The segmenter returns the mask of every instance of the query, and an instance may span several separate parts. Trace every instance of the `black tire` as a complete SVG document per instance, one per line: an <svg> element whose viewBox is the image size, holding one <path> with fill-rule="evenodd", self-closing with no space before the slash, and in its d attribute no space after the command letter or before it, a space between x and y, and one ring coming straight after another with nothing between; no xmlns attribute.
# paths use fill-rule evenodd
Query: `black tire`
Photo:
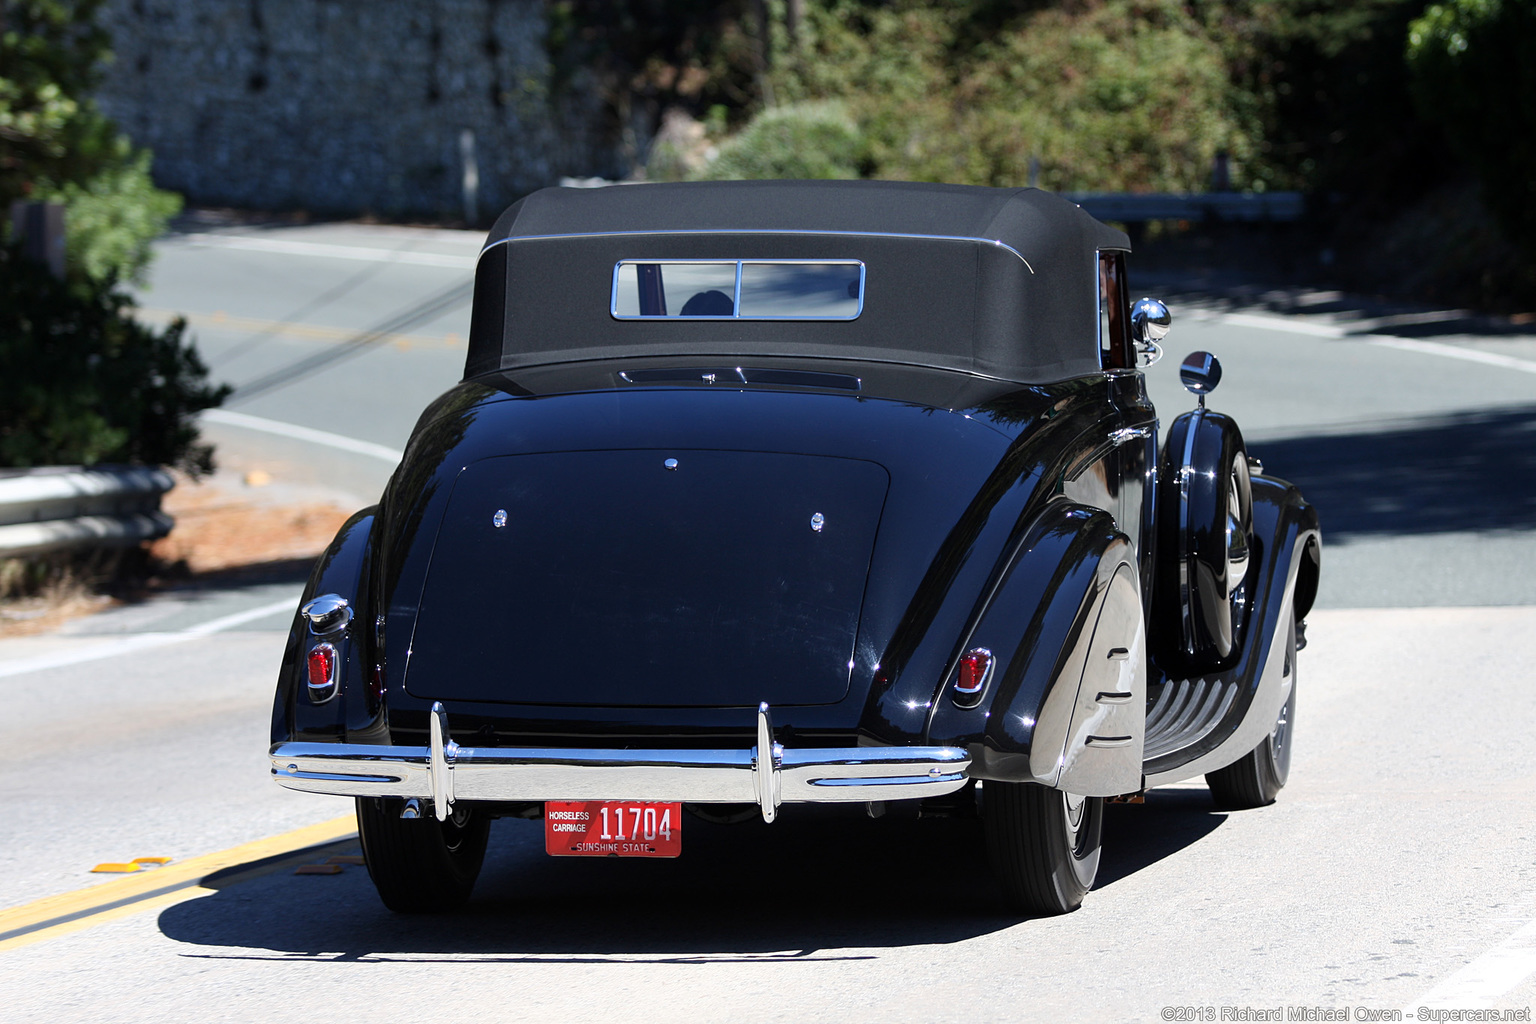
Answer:
<svg viewBox="0 0 1536 1024"><path fill-rule="evenodd" d="M1095 797L1070 797L1060 791L1031 783L1004 783L988 780L983 787L982 813L989 858L1012 909L1031 914L1056 915L1079 908L1096 875L1100 856L1104 799Z"/></svg>
<svg viewBox="0 0 1536 1024"><path fill-rule="evenodd" d="M488 841L489 817L461 804L447 821L439 822L429 813L417 819L400 818L401 800L380 798L356 798L356 811L365 864L383 902L390 910L400 913L432 913L456 909L468 900L480 870Z"/></svg>
<svg viewBox="0 0 1536 1024"><path fill-rule="evenodd" d="M1279 712L1274 728L1252 751L1233 764L1206 775L1207 784L1216 803L1223 809L1234 810L1252 809L1273 803L1288 779L1290 767L1297 687L1296 660L1296 630L1293 618L1289 631L1283 672L1290 682L1289 696Z"/></svg>

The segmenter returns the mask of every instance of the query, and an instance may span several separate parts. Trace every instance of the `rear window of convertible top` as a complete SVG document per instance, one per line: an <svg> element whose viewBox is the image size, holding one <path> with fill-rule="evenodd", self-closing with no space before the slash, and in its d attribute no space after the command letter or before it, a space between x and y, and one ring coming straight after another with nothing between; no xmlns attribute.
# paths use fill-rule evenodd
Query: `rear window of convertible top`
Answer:
<svg viewBox="0 0 1536 1024"><path fill-rule="evenodd" d="M616 319L652 319L675 318L775 320L853 320L862 313L865 267L857 260L713 260L667 261L622 260L614 266L611 311Z"/></svg>

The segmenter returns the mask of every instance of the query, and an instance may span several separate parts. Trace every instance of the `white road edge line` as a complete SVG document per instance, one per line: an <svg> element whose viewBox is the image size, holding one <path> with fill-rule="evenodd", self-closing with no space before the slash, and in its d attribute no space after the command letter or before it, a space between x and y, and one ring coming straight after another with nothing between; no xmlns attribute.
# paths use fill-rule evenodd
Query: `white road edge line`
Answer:
<svg viewBox="0 0 1536 1024"><path fill-rule="evenodd" d="M394 465L399 463L403 455L401 450L328 432L246 414L220 409L208 409L201 414L203 418L211 422L297 439L373 457Z"/></svg>
<svg viewBox="0 0 1536 1024"><path fill-rule="evenodd" d="M1536 971L1536 921L1530 921L1506 940L1443 980L1422 997L1403 1009L1404 1017L1415 1020L1419 1007L1480 1009L1490 1007L1497 998L1515 987Z"/></svg>
<svg viewBox="0 0 1536 1024"><path fill-rule="evenodd" d="M1536 362L1495 353L1432 341L1371 334L1351 335L1345 327L1336 324L1314 323L1276 316L1241 313L1213 314L1197 310L1192 315L1194 319L1310 336L1364 341L1368 344L1488 365L1536 375Z"/></svg>
<svg viewBox="0 0 1536 1024"><path fill-rule="evenodd" d="M135 651L166 646L218 633L252 621L297 608L294 596L204 622L174 633L141 633L112 640L84 649L76 649L15 660L0 664L0 678L40 671L108 658Z"/></svg>
<svg viewBox="0 0 1536 1024"><path fill-rule="evenodd" d="M1522 372L1536 374L1536 362L1474 349L1466 349L1441 343L1424 340L1369 336L1369 344L1464 360Z"/></svg>
<svg viewBox="0 0 1536 1024"><path fill-rule="evenodd" d="M181 236L179 240L193 245L292 255L327 257L360 261L392 263L474 270L479 258L408 250L383 249L379 248L205 233L196 233Z"/></svg>
<svg viewBox="0 0 1536 1024"><path fill-rule="evenodd" d="M1262 329L1277 330L1289 333L1332 338L1342 338L1348 333L1345 328L1335 324L1310 322L1303 320L1269 315L1238 313L1227 313L1200 317L1196 314L1199 319L1213 319L1219 322L1239 326Z"/></svg>

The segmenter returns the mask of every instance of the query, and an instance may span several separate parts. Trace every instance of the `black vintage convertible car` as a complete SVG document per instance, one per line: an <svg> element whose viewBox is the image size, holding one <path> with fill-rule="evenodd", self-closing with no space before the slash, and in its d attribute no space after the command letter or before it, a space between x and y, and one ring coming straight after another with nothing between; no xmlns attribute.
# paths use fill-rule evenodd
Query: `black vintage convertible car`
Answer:
<svg viewBox="0 0 1536 1024"><path fill-rule="evenodd" d="M1219 804L1241 808L1271 803L1288 774L1297 643L1319 582L1317 515L1291 484L1262 474L1233 419L1204 407L1220 365L1198 352L1181 369L1200 405L1173 418L1161 440L1143 376L1170 321L1161 302L1129 299L1125 236L1047 192L884 182L738 182L542 190L513 205L494 226L478 264L465 380L426 409L379 504L352 516L315 567L290 636L276 695L271 756L275 781L294 790L355 796L366 865L386 905L403 912L449 908L469 898L495 816L542 818L550 854L676 856L685 813L719 821L774 817L802 802L978 815L1001 890L1016 910L1053 914L1077 907L1096 875L1104 800L1203 775Z"/></svg>

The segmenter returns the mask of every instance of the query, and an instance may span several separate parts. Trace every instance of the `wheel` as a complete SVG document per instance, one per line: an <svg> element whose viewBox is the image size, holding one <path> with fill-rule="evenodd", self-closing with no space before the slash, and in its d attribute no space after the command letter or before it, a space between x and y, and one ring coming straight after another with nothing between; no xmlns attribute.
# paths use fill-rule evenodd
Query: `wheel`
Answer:
<svg viewBox="0 0 1536 1024"><path fill-rule="evenodd" d="M1283 670L1283 675L1290 687L1288 696L1278 715L1272 732L1250 752L1233 764L1206 775L1207 784L1217 804L1224 809L1235 810L1255 808L1273 803L1289 776L1296 697L1296 626L1293 618L1290 626Z"/></svg>
<svg viewBox="0 0 1536 1024"><path fill-rule="evenodd" d="M381 798L356 798L356 813L366 867L385 906L398 913L430 913L454 909L468 900L479 873L487 844L490 818L466 805L458 806L447 820L441 823L429 814L413 820L400 818L401 800Z"/></svg>
<svg viewBox="0 0 1536 1024"><path fill-rule="evenodd" d="M1074 796L1032 783L1005 783L989 781L983 785L983 821L989 857L1011 905L1017 910L1035 914L1061 914L1078 908L1093 882L1099 863L1103 813L1103 798Z"/></svg>

